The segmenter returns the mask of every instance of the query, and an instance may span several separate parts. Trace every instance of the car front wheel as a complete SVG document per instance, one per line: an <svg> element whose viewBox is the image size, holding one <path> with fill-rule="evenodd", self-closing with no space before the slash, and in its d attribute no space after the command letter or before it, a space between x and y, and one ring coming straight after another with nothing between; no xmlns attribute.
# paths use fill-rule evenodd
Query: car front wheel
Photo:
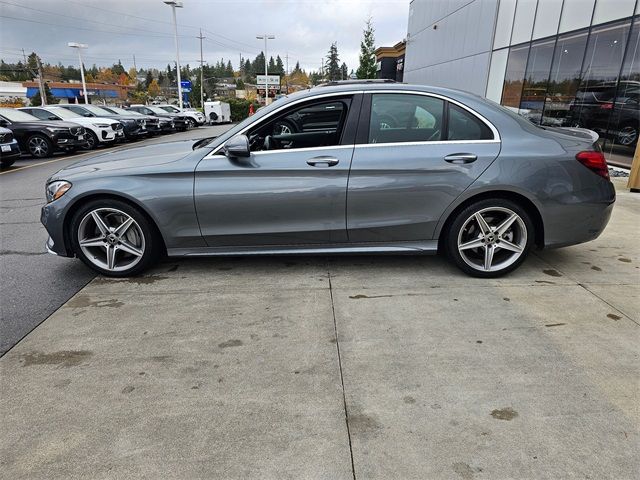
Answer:
<svg viewBox="0 0 640 480"><path fill-rule="evenodd" d="M87 143L82 148L86 150L92 150L96 148L99 144L99 140L97 136L94 132L87 130Z"/></svg>
<svg viewBox="0 0 640 480"><path fill-rule="evenodd" d="M462 210L451 223L445 239L447 254L457 266L469 275L487 278L498 277L514 270L524 261L533 244L534 236L533 224L527 212L517 203L504 199L486 199L473 204Z"/></svg>
<svg viewBox="0 0 640 480"><path fill-rule="evenodd" d="M53 153L53 145L51 141L45 136L40 134L35 134L28 138L27 142L27 146L30 154L34 157L39 158L45 158L50 157Z"/></svg>
<svg viewBox="0 0 640 480"><path fill-rule="evenodd" d="M137 274L149 267L157 258L161 248L160 241L150 221L137 208L118 200L106 199L89 202L75 213L70 224L70 237L74 252L87 265L105 276L124 277Z"/></svg>

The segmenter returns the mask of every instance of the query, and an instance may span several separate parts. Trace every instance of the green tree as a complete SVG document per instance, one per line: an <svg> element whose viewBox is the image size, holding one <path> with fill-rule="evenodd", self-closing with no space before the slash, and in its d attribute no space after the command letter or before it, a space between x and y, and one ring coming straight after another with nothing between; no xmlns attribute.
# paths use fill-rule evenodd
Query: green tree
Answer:
<svg viewBox="0 0 640 480"><path fill-rule="evenodd" d="M341 80L341 72L340 63L336 42L332 43L327 56L327 60L325 64L325 70L326 78L331 81Z"/></svg>
<svg viewBox="0 0 640 480"><path fill-rule="evenodd" d="M274 61L273 57L270 57L268 65L268 73L270 74L275 73L276 69L275 61Z"/></svg>
<svg viewBox="0 0 640 480"><path fill-rule="evenodd" d="M52 94L47 83L45 81L44 85L44 89L46 101L48 105L54 104L58 103L56 99ZM31 98L30 102L32 106L38 106L42 105L41 97L39 91Z"/></svg>
<svg viewBox="0 0 640 480"><path fill-rule="evenodd" d="M153 81L154 81L154 79L151 71L147 71L147 72L144 84L146 89L148 89Z"/></svg>
<svg viewBox="0 0 640 480"><path fill-rule="evenodd" d="M126 73L126 72L120 60L118 60L118 63L113 65L111 69L111 70L116 76L120 76L122 73Z"/></svg>
<svg viewBox="0 0 640 480"><path fill-rule="evenodd" d="M346 63L343 62L341 66L341 79L343 80L347 80L348 78L348 68L346 64Z"/></svg>
<svg viewBox="0 0 640 480"><path fill-rule="evenodd" d="M280 56L278 55L275 62L275 68L274 73L278 74L279 75L284 75L285 73L283 62Z"/></svg>
<svg viewBox="0 0 640 480"><path fill-rule="evenodd" d="M375 78L376 74L375 43L374 30L371 19L370 17L366 22L366 26L363 32L363 39L360 46L359 65L356 74L358 79L370 79Z"/></svg>

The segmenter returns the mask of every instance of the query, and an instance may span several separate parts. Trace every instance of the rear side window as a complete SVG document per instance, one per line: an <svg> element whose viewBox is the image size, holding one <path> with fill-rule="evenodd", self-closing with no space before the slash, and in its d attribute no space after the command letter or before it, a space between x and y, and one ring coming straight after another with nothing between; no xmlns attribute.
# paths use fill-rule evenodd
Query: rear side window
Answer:
<svg viewBox="0 0 640 480"><path fill-rule="evenodd" d="M450 103L449 106L448 131L447 140L489 140L493 139L493 134L488 126L474 115L458 106Z"/></svg>
<svg viewBox="0 0 640 480"><path fill-rule="evenodd" d="M51 114L51 113L44 110L36 109L34 109L27 112L28 113L42 120L47 120L54 115Z"/></svg>
<svg viewBox="0 0 640 480"><path fill-rule="evenodd" d="M444 101L430 96L406 94L372 94L372 100L368 143L421 142L442 140L442 123L444 107Z"/></svg>

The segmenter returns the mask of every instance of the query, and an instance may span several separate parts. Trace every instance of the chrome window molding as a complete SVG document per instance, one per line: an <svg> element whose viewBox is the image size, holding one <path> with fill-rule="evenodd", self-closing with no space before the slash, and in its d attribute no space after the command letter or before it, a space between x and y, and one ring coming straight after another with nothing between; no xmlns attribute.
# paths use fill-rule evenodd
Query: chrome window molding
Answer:
<svg viewBox="0 0 640 480"><path fill-rule="evenodd" d="M440 99L451 103L458 106L473 115L489 127L494 137L493 139L479 140L455 140L433 141L411 142L399 142L364 144L354 144L356 148L365 148L385 146L412 145L424 145L484 143L500 143L501 139L500 135L496 127L484 116L462 103L449 97L435 93L412 90L392 89L385 89L381 90L359 90L334 92L306 97L284 105L270 113L256 122L247 126L235 135L242 135L248 130L257 126L283 110L301 103L318 99L339 96L347 96L359 94L403 94L428 96ZM336 146L314 147L309 147L298 149L287 150L283 149L266 152L252 152L251 155L287 151L307 151L324 149L347 148L353 148L354 145L334 145ZM222 144L203 158L206 159L219 155L224 145Z"/></svg>

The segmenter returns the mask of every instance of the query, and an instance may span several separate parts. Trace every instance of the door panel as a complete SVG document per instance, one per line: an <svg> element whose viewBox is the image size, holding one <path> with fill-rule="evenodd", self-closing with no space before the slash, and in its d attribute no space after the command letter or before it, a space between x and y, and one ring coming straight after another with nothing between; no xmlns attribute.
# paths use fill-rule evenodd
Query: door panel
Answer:
<svg viewBox="0 0 640 480"><path fill-rule="evenodd" d="M500 142L477 143L471 142L436 142L415 144L410 143L357 145L354 152L348 188L347 207L347 225L350 242L407 241L432 239L436 225L445 209L486 169L499 153Z"/></svg>
<svg viewBox="0 0 640 480"><path fill-rule="evenodd" d="M209 247L343 243L347 241L345 210L348 173L354 146L342 146L253 152L250 157L243 159L230 159L222 155L216 155L201 161L196 169L195 186L195 203L202 233Z"/></svg>

